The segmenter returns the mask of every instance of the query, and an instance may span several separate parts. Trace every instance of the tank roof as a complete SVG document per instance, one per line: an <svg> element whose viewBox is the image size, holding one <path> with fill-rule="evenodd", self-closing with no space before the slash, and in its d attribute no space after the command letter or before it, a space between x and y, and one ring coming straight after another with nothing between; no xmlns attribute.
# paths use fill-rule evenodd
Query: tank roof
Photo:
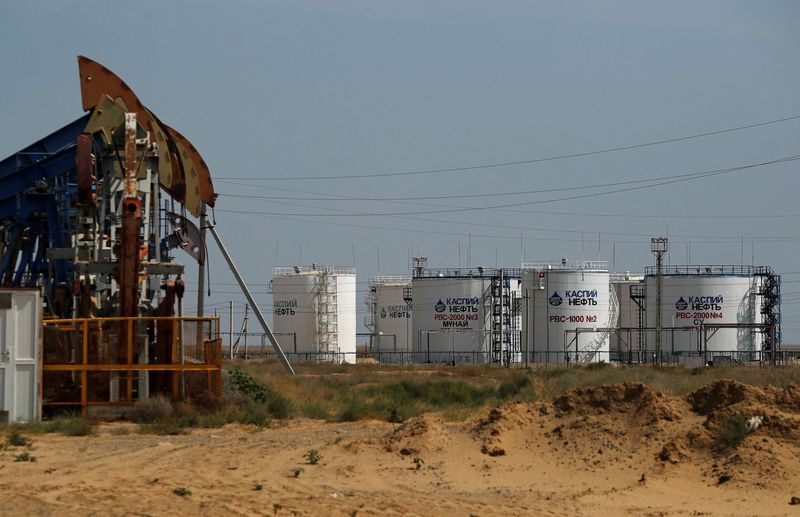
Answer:
<svg viewBox="0 0 800 517"><path fill-rule="evenodd" d="M544 261L522 262L522 270L556 270L573 271L577 270L592 271L608 271L608 261L571 261L567 259L563 259L555 261Z"/></svg>
<svg viewBox="0 0 800 517"><path fill-rule="evenodd" d="M324 274L347 275L356 276L356 268L352 266L343 266L321 265L315 264L311 266L282 266L274 267L272 273L273 277L290 276L315 275Z"/></svg>
<svg viewBox="0 0 800 517"><path fill-rule="evenodd" d="M766 266L734 265L673 265L669 266L662 266L662 276L743 276L766 275L773 275L772 267ZM645 276L656 276L656 266L649 266L645 268Z"/></svg>
<svg viewBox="0 0 800 517"><path fill-rule="evenodd" d="M415 270L412 278L491 278L499 276L501 270L505 278L521 278L521 270L517 268L500 268L480 267L473 268L427 268L420 270Z"/></svg>

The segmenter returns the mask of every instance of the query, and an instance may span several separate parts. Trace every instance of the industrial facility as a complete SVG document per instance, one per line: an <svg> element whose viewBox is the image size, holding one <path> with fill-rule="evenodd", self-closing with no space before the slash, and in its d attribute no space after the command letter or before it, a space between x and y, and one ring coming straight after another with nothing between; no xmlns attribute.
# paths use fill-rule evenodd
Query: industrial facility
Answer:
<svg viewBox="0 0 800 517"><path fill-rule="evenodd" d="M356 270L352 267L317 265L309 266L277 267L273 269L273 277L269 287L273 297L273 315L274 329L290 360L300 362L356 363Z"/></svg>
<svg viewBox="0 0 800 517"><path fill-rule="evenodd" d="M138 401L158 395L178 400L220 391L222 356L218 317L205 316L206 235L211 233L279 361L292 374L291 362L353 364L361 357L385 363L524 365L576 365L598 363L709 365L723 363L776 362L781 341L781 277L766 265L663 265L669 241L661 237L650 241L656 265L643 268L644 274L611 272L606 261L568 260L524 262L518 267L428 267L427 258L412 258L410 275L378 275L371 280L364 300L370 347L360 356L357 351L356 268L324 265L275 267L268 290L273 299L273 332L205 211L215 206L216 196L208 167L191 142L148 110L125 82L99 63L78 57L83 115L0 162L0 420L32 420L63 413L116 417ZM185 271L177 253L198 265L196 316L184 315Z"/></svg>

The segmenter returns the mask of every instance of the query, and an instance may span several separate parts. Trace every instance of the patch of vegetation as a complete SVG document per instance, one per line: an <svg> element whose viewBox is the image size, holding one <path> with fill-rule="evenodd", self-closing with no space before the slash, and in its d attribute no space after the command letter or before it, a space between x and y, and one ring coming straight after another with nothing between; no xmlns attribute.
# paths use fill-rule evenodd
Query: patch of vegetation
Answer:
<svg viewBox="0 0 800 517"><path fill-rule="evenodd" d="M191 491L184 487L178 487L174 489L173 490L173 494L182 497L184 497L192 495Z"/></svg>
<svg viewBox="0 0 800 517"><path fill-rule="evenodd" d="M241 423L253 425L260 427L266 427L270 425L269 409L263 403L251 403L243 409L241 416L238 420Z"/></svg>
<svg viewBox="0 0 800 517"><path fill-rule="evenodd" d="M263 490L263 485L259 483L256 483L252 486L252 490L255 491L259 491Z"/></svg>
<svg viewBox="0 0 800 517"><path fill-rule="evenodd" d="M714 437L717 444L720 448L726 451L731 451L736 449L744 440L748 433L747 422L747 418L739 414L734 414L723 418L719 421L714 433Z"/></svg>
<svg viewBox="0 0 800 517"><path fill-rule="evenodd" d="M304 474L304 469L299 467L297 468L295 468L291 471L294 478L298 478L303 472Z"/></svg>
<svg viewBox="0 0 800 517"><path fill-rule="evenodd" d="M12 429L8 437L6 442L8 445L17 447L30 445L31 441L23 435L22 435L20 431L16 429Z"/></svg>
<svg viewBox="0 0 800 517"><path fill-rule="evenodd" d="M414 457L412 461L414 465L414 470L418 471L419 470L421 469L424 464L425 463L423 459L417 456L418 457Z"/></svg>
<svg viewBox="0 0 800 517"><path fill-rule="evenodd" d="M263 404L267 409L270 415L276 418L287 418L290 414L292 409L292 405L290 400L264 385L260 383L250 375L238 368L233 368L229 373L228 382L231 389L248 397L253 401Z"/></svg>
<svg viewBox="0 0 800 517"><path fill-rule="evenodd" d="M141 424L152 424L166 420L174 415L175 409L171 401L163 395L158 395L136 401L129 415L130 419L134 422Z"/></svg>
<svg viewBox="0 0 800 517"><path fill-rule="evenodd" d="M308 464L314 465L318 464L321 459L321 455L319 453L316 449L310 449L304 454L304 458L307 460Z"/></svg>
<svg viewBox="0 0 800 517"><path fill-rule="evenodd" d="M510 399L516 396L527 387L531 386L531 378L527 375L518 375L510 379L501 383L497 390L497 395L500 400Z"/></svg>
<svg viewBox="0 0 800 517"><path fill-rule="evenodd" d="M27 451L17 455L14 456L14 461L17 462L37 462L37 457L30 455Z"/></svg>
<svg viewBox="0 0 800 517"><path fill-rule="evenodd" d="M80 417L70 417L66 418L58 418L46 423L49 427L48 432L60 433L69 436L86 436L92 434L92 427L89 421Z"/></svg>

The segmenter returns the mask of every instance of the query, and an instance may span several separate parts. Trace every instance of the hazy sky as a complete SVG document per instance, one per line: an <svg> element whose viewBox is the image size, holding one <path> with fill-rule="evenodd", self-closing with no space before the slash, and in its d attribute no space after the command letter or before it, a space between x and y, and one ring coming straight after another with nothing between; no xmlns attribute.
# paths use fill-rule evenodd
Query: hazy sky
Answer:
<svg viewBox="0 0 800 517"><path fill-rule="evenodd" d="M189 137L210 165L218 197L217 226L268 313L272 298L265 291L273 265L306 263L357 265L359 274L358 310L368 279L379 270L384 274L406 274L409 254L427 256L432 267L474 264L518 266L521 259L598 258L614 263L616 271L639 271L652 263L649 235L670 235L670 263L750 264L767 264L784 274L784 342L800 342L800 245L797 161L652 188L497 210L407 214L547 200L593 193L611 188L520 195L417 200L413 198L566 188L724 169L800 154L800 120L646 148L541 163L434 174L334 180L223 180L227 178L319 177L435 169L527 160L650 142L800 115L800 1L538 2L225 1L47 2L6 0L0 4L0 61L4 64L0 101L0 157L10 154L81 115L76 56L82 53L116 71L160 118ZM215 248L210 258L214 292L209 308L223 308L231 298L240 312L243 299ZM412 198L393 201L329 200L337 197ZM405 213L401 216L341 216L356 213ZM302 198L292 200L244 198L232 195ZM248 216L223 210L263 212Z"/></svg>

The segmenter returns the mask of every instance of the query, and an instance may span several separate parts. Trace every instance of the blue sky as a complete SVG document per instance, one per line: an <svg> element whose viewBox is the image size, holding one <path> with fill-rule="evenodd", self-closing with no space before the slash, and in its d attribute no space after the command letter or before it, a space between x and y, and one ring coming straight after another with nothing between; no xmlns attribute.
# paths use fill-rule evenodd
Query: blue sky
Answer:
<svg viewBox="0 0 800 517"><path fill-rule="evenodd" d="M427 256L432 266L443 266L474 264L517 266L523 251L527 260L578 258L613 260L617 270L639 270L652 263L648 236L668 233L672 243L669 262L731 264L755 261L784 273L784 339L800 342L800 296L800 244L797 163L793 162L637 191L521 207L522 212L488 210L404 216L341 217L334 211L376 213L425 211L552 199L575 192L419 201L319 201L240 198L235 195L302 197L401 197L463 195L572 187L720 169L800 154L800 120L653 147L543 163L452 173L364 179L258 181L265 177L333 176L455 167L522 160L622 146L728 128L800 114L800 71L795 60L800 46L800 2L736 2L386 2L146 1L135 2L3 2L0 6L0 55L5 66L0 95L0 155L7 155L81 115L76 56L82 53L116 71L160 118L189 137L209 164L219 194L217 224L258 298L268 308L266 285L273 266L302 262L351 265L355 256L361 289L378 268L385 274L406 273L409 254ZM243 301L217 251L212 252L212 308ZM238 214L222 210L316 215L312 217Z"/></svg>

